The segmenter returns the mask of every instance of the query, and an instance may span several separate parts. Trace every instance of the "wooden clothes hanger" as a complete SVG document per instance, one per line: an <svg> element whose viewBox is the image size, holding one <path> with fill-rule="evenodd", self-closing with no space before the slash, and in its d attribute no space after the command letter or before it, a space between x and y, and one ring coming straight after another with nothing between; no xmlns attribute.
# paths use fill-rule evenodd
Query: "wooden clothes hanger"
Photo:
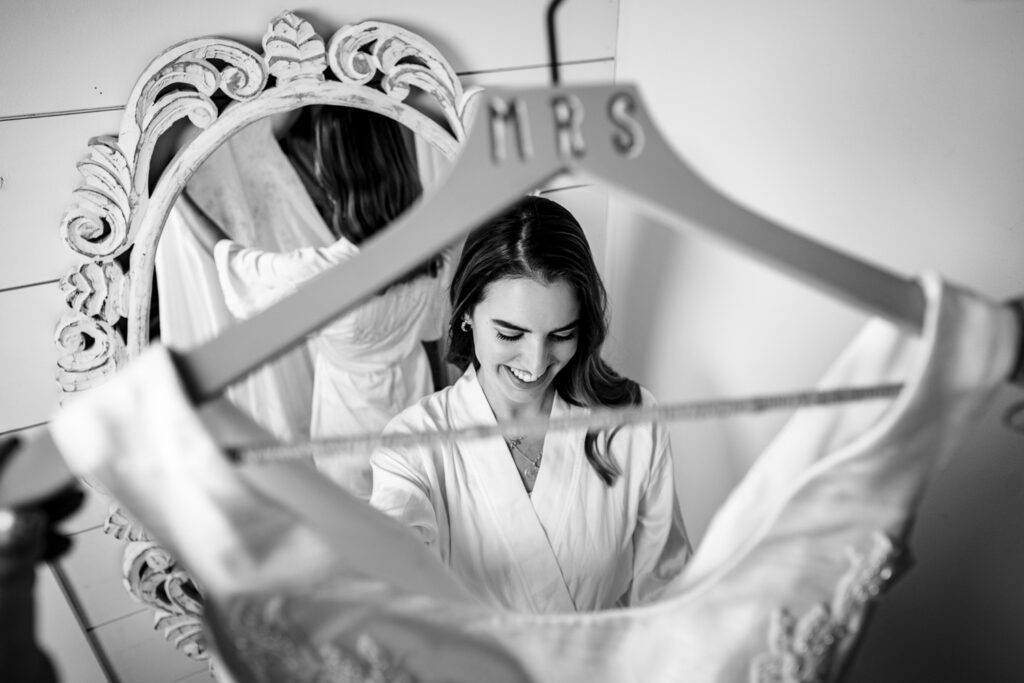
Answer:
<svg viewBox="0 0 1024 683"><path fill-rule="evenodd" d="M174 354L178 368L192 399L200 403L215 396L251 370L289 348L294 343L355 306L536 187L563 173L573 173L620 190L649 212L678 229L700 229L813 286L918 334L924 317L924 294L917 283L781 227L721 194L674 154L649 118L637 89L631 85L587 86L489 91L477 97L483 100L463 148L445 183L364 246L360 256L311 280L304 288L254 317L225 330L220 336L190 351ZM1010 381L1024 387L1024 363L1018 362ZM1021 300L1009 303L1022 316Z"/></svg>
<svg viewBox="0 0 1024 683"><path fill-rule="evenodd" d="M479 95L477 114L449 176L436 192L414 205L391 226L363 244L360 255L313 278L296 293L191 350L171 354L192 402L200 404L219 395L231 384L364 301L530 191L563 173L572 173L619 190L665 223L681 230L699 229L814 287L919 334L926 304L919 284L786 229L723 195L676 155L650 119L638 90L633 85L595 85L487 91ZM28 445L0 481L0 506L33 499L70 480L48 432ZM12 489L20 459L22 469L30 459L43 475L35 477L36 485ZM1024 387L1024 346L1008 381ZM1018 317L1024 337L1024 304L1019 298L1008 303Z"/></svg>

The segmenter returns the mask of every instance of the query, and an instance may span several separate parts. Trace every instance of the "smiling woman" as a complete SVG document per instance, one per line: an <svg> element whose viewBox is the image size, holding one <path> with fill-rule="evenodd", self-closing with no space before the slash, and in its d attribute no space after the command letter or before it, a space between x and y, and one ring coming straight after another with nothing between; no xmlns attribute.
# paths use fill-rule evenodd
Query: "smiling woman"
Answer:
<svg viewBox="0 0 1024 683"><path fill-rule="evenodd" d="M478 379L491 408L500 422L521 418L536 418L550 415L554 395L553 380L572 359L577 349L576 332L579 306L574 292L564 280L544 281L522 277L491 282L483 300L474 308L472 318L468 314L461 325L472 329ZM527 491L532 493L543 452L543 437L507 436L506 441Z"/></svg>
<svg viewBox="0 0 1024 683"><path fill-rule="evenodd" d="M692 553L674 488L672 455L664 425L630 425L604 432L579 429L530 438L515 434L436 447L382 448L374 453L372 505L415 530L475 595L492 604L519 611L542 613L590 611L645 603L657 598L666 584L680 573ZM449 360L465 371L460 380L396 416L385 433L440 431L474 425L501 425L521 418L561 418L583 415L595 408L654 403L649 392L611 369L599 355L606 335L605 293L583 230L568 210L545 198L527 197L471 234L465 244L450 289Z"/></svg>

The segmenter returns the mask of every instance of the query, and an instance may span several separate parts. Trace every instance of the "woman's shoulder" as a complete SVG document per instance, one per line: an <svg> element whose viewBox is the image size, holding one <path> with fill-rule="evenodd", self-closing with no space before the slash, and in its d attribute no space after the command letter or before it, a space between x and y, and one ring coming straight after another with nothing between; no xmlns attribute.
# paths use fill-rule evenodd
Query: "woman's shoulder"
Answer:
<svg viewBox="0 0 1024 683"><path fill-rule="evenodd" d="M411 433L423 431L435 431L448 428L449 424L448 414L453 386L448 386L442 389L427 395L403 410L393 417L384 428L384 433Z"/></svg>
<svg viewBox="0 0 1024 683"><path fill-rule="evenodd" d="M385 428L385 433L394 432L441 431L477 425L488 421L483 412L490 416L490 409L479 385L474 368L471 364L453 383L422 398L396 415Z"/></svg>
<svg viewBox="0 0 1024 683"><path fill-rule="evenodd" d="M438 432L447 430L451 425L446 418L451 387L450 386L426 396L400 412L391 419L384 428L382 434L385 438L389 436ZM434 460L437 455L437 449L430 448L418 441L410 442L386 443L374 451L371 460L375 468L422 473L436 469L437 465Z"/></svg>
<svg viewBox="0 0 1024 683"><path fill-rule="evenodd" d="M640 400L638 404L644 407L653 407L659 404L653 393L646 387L638 383L637 385L639 392Z"/></svg>

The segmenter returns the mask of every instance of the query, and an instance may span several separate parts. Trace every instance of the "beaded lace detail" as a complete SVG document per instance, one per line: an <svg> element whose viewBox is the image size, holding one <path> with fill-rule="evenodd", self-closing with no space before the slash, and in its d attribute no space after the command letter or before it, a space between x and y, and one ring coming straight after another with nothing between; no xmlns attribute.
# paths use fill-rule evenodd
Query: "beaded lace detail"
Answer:
<svg viewBox="0 0 1024 683"><path fill-rule="evenodd" d="M841 652L853 643L860 631L868 605L891 583L895 576L898 550L890 538L880 532L872 536L872 544L866 553L859 553L851 548L846 548L851 566L838 583L831 604L820 602L813 605L799 619L786 608L775 609L771 617L768 636L769 651L756 656L751 664L749 683L816 683L831 680L837 672Z"/></svg>
<svg viewBox="0 0 1024 683"><path fill-rule="evenodd" d="M289 628L290 618L283 612L284 600L278 596L265 599L240 599L230 609L231 630L236 651L246 660L248 669L265 682L300 681L316 683L417 683L418 679L412 674L385 648L365 633L352 634L351 643L343 644L341 637L317 644L300 630Z"/></svg>

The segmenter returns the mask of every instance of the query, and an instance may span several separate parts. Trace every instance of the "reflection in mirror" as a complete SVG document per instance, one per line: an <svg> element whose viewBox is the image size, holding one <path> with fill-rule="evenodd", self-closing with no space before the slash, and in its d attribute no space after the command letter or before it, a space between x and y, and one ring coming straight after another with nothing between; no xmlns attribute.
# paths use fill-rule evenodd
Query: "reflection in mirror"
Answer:
<svg viewBox="0 0 1024 683"><path fill-rule="evenodd" d="M408 129L388 117L355 107L314 105L255 122L233 136L195 172L168 218L158 249L156 262L160 334L165 345L184 349L209 339L233 321L250 317L289 294L322 271L356 256L362 243L387 226L422 195L421 164L429 176L438 165L431 147L420 144ZM229 399L274 435L287 441L379 432L393 415L434 390L445 374L438 346L445 314L450 255L437 255L311 337L303 344L228 389ZM316 465L338 483L361 498L369 497L369 469L366 457L319 459Z"/></svg>
<svg viewBox="0 0 1024 683"><path fill-rule="evenodd" d="M221 37L196 38L171 44L141 71L128 99L118 133L91 139L87 158L78 166L83 178L60 225L63 242L87 261L62 279L62 292L70 309L55 331L58 379L65 395L97 387L144 353L155 328L167 346L190 348L234 320L213 261L192 230L208 223L231 236L240 251L257 248L273 256L330 249L336 242L328 212L321 213L298 169L287 157L288 146L274 138L276 124L302 124L281 115L311 104L353 107L383 115L415 133L418 166L427 172L418 179L426 191L455 154L477 105L478 88L464 88L445 56L424 38L400 26L374 21L346 24L325 39L304 19L287 10L270 21L259 48ZM203 594L171 552L152 540L141 521L114 504L104 524L104 532L126 543L120 579L134 599L155 609L157 629L187 657L203 660L209 657L202 630ZM232 390L236 400L263 414L262 427L277 435L308 434L314 422L315 340L310 340L293 368L273 379L276 394L259 391L263 376ZM190 124L199 129L180 146L177 133ZM233 417L245 417L229 402L214 406ZM303 467L317 484L338 493L326 479ZM284 178L254 173L267 167L285 174ZM159 287L153 274L158 251L161 259ZM147 483L164 492L168 483L153 479ZM150 313L157 291L160 319ZM290 391L304 396L300 404L289 400ZM242 183L246 175L257 175L255 184ZM395 287L413 287L415 278ZM342 217L354 213L343 205Z"/></svg>

